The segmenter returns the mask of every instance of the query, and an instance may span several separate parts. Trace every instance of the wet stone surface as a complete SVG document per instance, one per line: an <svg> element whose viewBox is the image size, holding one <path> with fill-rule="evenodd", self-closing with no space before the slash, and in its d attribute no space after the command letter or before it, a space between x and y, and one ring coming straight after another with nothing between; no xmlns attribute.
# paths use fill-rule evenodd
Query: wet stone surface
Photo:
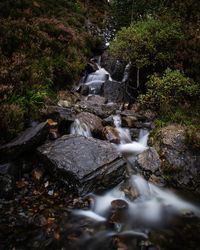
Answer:
<svg viewBox="0 0 200 250"><path fill-rule="evenodd" d="M76 192L81 193L85 193L96 190L102 190L114 186L123 180L124 177L123 174L125 170L125 162L118 154L115 150L110 143L92 138L86 138L82 136L70 135L66 135L55 141L47 143L38 148L38 153L41 159L50 169L54 174L61 178Z"/></svg>

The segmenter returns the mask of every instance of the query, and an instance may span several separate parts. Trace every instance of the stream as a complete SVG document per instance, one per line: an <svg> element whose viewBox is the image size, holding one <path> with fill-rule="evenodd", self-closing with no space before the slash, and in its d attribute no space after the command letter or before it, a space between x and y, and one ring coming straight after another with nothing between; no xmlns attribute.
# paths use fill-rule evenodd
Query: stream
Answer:
<svg viewBox="0 0 200 250"><path fill-rule="evenodd" d="M149 148L148 144L149 128L142 127L134 140L129 128L123 126L121 113L122 107L116 109L111 122L112 126L119 138L119 143L111 141L111 149L125 161L123 181L109 189L97 192L90 192L85 195L77 195L66 189L64 185L57 180L57 176L51 176L35 153L25 156L26 160L18 160L21 168L32 168L38 166L29 174L29 169L26 170L24 175L18 177L15 199L8 201L3 201L0 205L1 210L0 241L0 250L7 250L46 249L75 250L172 250L200 250L200 209L199 198L190 194L190 199L185 199L186 195L171 189L161 187L145 179L141 170L137 168L135 161L140 154ZM100 59L98 57L97 70L84 77L81 84L90 88L85 100L103 96L103 85L108 81L112 81L110 74L100 66ZM70 127L69 138L80 138L93 142L93 132L89 126L76 116ZM109 107L116 104L108 100L103 107ZM77 159L84 159L85 155L77 155ZM98 156L92 154L95 163ZM125 73L124 79L128 77L126 71Z"/></svg>
<svg viewBox="0 0 200 250"><path fill-rule="evenodd" d="M168 233L176 237L173 231L174 224L178 223L184 229L185 223L189 222L188 227L191 226L189 221L195 220L199 221L200 215L200 207L188 202L181 198L171 190L161 188L145 180L136 168L134 168L134 162L137 155L148 149L148 139L149 131L146 129L141 129L137 140L132 142L129 129L122 127L121 115L114 115L113 120L115 127L118 131L120 139L120 144L113 144L113 147L126 159L127 163L126 171L127 177L126 181L121 183L117 186L101 195L93 194L89 194L86 198L90 200L90 204L89 209L78 209L72 210L72 215L80 219L84 219L92 225L88 232L81 238L81 244L83 244L85 249L113 249L108 247L106 243L114 239L118 249L190 249L183 246L177 246L173 245L173 240L170 239L172 246L165 248L165 246L159 247L150 240L155 237L158 242L160 237L164 239ZM111 80L108 72L98 66L100 68L93 74L89 74L85 83L90 87L90 95L95 95L100 93L101 86L105 81L106 77ZM71 133L91 137L92 133L85 123L81 124L80 120L76 120L71 127ZM199 248L194 247L193 249L200 249L200 244ZM128 242L124 244L124 240Z"/></svg>

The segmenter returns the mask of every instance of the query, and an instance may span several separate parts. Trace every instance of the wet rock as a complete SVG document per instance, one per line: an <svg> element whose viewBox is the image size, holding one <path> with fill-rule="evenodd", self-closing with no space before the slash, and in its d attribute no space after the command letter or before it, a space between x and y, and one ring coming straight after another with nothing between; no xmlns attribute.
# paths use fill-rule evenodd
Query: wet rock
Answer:
<svg viewBox="0 0 200 250"><path fill-rule="evenodd" d="M53 142L47 143L38 148L38 153L41 159L49 168L54 175L58 176L57 178L61 179L75 192L82 194L96 190L102 190L114 186L122 181L125 168L125 162L116 152L110 143L92 138L86 138L82 136L70 135L66 135Z"/></svg>
<svg viewBox="0 0 200 250"><path fill-rule="evenodd" d="M76 107L75 106L77 112L81 112L83 111L92 113L102 118L105 118L110 116L111 115L115 114L116 110L120 109L119 108L119 104L114 103L108 104L100 104L102 105L93 102L87 101L89 100L84 100L77 104Z"/></svg>
<svg viewBox="0 0 200 250"><path fill-rule="evenodd" d="M16 158L22 154L30 151L33 150L39 145L43 142L44 142L47 137L49 129L48 123L47 122L43 122L34 127L31 127L19 134L17 138L10 142L1 146L0 147L0 162L11 160Z"/></svg>
<svg viewBox="0 0 200 250"><path fill-rule="evenodd" d="M13 195L14 189L14 183L13 178L9 175L5 174L7 175L1 175L0 173L0 198L9 199L11 199Z"/></svg>
<svg viewBox="0 0 200 250"><path fill-rule="evenodd" d="M106 126L114 126L112 127L116 126L114 124L113 115L112 115L104 119L103 120L103 125Z"/></svg>
<svg viewBox="0 0 200 250"><path fill-rule="evenodd" d="M150 147L150 148L146 150L137 156L136 163L139 168L143 171L146 171L151 173L155 173L159 169L161 165L161 161L157 152L154 148Z"/></svg>
<svg viewBox="0 0 200 250"><path fill-rule="evenodd" d="M103 138L103 127L101 118L93 114L86 112L80 112L76 117L80 122L81 124L85 124L90 130L93 136L97 138Z"/></svg>
<svg viewBox="0 0 200 250"><path fill-rule="evenodd" d="M119 144L120 143L120 139L118 130L117 129L110 126L106 126L105 128L104 126L103 133L105 138L109 141L113 143Z"/></svg>
<svg viewBox="0 0 200 250"><path fill-rule="evenodd" d="M170 125L166 127L161 129L160 132L159 141L155 142L155 147L157 147L159 153L162 160L161 169L164 174L167 178L168 184L175 187L187 189L192 190L196 190L200 185L199 181L200 175L200 158L197 152L195 152L186 144L185 135L185 127L178 125Z"/></svg>
<svg viewBox="0 0 200 250"><path fill-rule="evenodd" d="M84 84L81 84L80 87L80 94L86 96L89 94L89 86Z"/></svg>
<svg viewBox="0 0 200 250"><path fill-rule="evenodd" d="M78 93L67 90L63 91L59 91L58 95L58 99L62 101L62 102L66 102L67 105L68 103L67 107L72 106L81 99L80 98L80 97ZM60 103L61 105L62 107L62 103Z"/></svg>
<svg viewBox="0 0 200 250"><path fill-rule="evenodd" d="M131 128L129 129L132 141L136 141L138 139L140 131L140 129L136 128Z"/></svg>
<svg viewBox="0 0 200 250"><path fill-rule="evenodd" d="M137 123L138 119L134 116L124 116L126 117L122 117L122 125L123 127L127 127L131 128L136 127L134 126L138 124Z"/></svg>
<svg viewBox="0 0 200 250"><path fill-rule="evenodd" d="M112 81L109 80L105 82L103 86L103 93L104 97L109 101L107 102L117 102L122 100L124 96L123 97L123 92L121 88L122 88L121 83L122 82Z"/></svg>
<svg viewBox="0 0 200 250"><path fill-rule="evenodd" d="M112 213L112 215L110 219L111 222L115 222L122 223L126 221L127 217L128 213L127 215L128 203L126 201L119 199L115 200L114 199L111 203Z"/></svg>
<svg viewBox="0 0 200 250"><path fill-rule="evenodd" d="M89 95L86 100L92 103L97 105L101 105L106 103L106 98L101 96L95 95Z"/></svg>
<svg viewBox="0 0 200 250"><path fill-rule="evenodd" d="M49 119L47 120L51 119L57 122L58 124L58 133L62 134L61 135L70 133L70 127L73 122L74 122L76 115L74 108L66 108L55 106L47 106L46 108L42 110L42 111L44 118Z"/></svg>
<svg viewBox="0 0 200 250"><path fill-rule="evenodd" d="M12 162L8 162L10 163L0 164L0 173L1 175L5 175L7 174L13 176L15 176L15 178L18 174L17 166L13 163Z"/></svg>

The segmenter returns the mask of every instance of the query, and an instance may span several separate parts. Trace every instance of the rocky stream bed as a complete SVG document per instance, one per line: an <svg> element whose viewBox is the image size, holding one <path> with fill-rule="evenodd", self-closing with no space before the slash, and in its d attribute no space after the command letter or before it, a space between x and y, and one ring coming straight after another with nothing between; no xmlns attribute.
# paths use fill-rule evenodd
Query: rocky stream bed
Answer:
<svg viewBox="0 0 200 250"><path fill-rule="evenodd" d="M43 111L43 122L35 123L10 143L0 146L0 249L5 250L45 249L124 250L185 249L189 250L200 249L200 213L198 208L199 198L199 157L191 152L184 143L183 128L174 126L164 128L154 148L146 145L148 132L152 130L155 114L149 110L138 110L135 105L130 106L119 102L121 88L120 82L113 81L104 69L99 69L89 75L87 80L80 86L79 93L67 91L60 93L61 98L57 106L48 106ZM170 191L165 191L165 186L185 189L187 193L179 192L179 196L185 198L190 202L186 202ZM163 173L163 161L166 170L166 166L174 171L169 180ZM132 174L138 174L132 178Z"/></svg>

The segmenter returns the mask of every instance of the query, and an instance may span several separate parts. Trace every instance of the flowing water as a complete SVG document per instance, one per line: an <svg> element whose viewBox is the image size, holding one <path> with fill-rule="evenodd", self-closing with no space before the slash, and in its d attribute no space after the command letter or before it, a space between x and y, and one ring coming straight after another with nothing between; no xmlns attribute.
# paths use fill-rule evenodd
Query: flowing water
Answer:
<svg viewBox="0 0 200 250"><path fill-rule="evenodd" d="M170 223L178 218L191 217L199 219L200 215L200 208L180 198L172 191L158 187L152 183L145 180L142 176L137 173L137 169L134 169L134 163L137 155L149 148L147 144L149 132L147 129L141 129L137 141L131 141L130 131L126 128L122 128L122 124L120 115L115 115L113 118L114 125L118 131L120 138L120 144L116 145L112 144L116 149L127 161L127 165L132 169L135 174L132 175L128 168L126 170L128 177L128 179L123 183L101 195L92 194L90 195L91 204L89 210L73 210L72 214L79 218L86 218L94 222L88 242L88 236L82 240L87 242L87 249L105 249L103 248L97 248L100 241L105 241L116 236L121 237L130 237L135 239L146 240L153 234L154 230L162 230L169 227ZM89 75L85 84L94 86L105 82L110 76L104 69L100 68L94 73ZM81 124L79 120L76 120L73 125L71 131L72 134L80 134L87 137L92 135L86 124ZM94 93L99 92L95 89ZM146 250L151 248L142 248ZM129 248L133 249L137 248Z"/></svg>

